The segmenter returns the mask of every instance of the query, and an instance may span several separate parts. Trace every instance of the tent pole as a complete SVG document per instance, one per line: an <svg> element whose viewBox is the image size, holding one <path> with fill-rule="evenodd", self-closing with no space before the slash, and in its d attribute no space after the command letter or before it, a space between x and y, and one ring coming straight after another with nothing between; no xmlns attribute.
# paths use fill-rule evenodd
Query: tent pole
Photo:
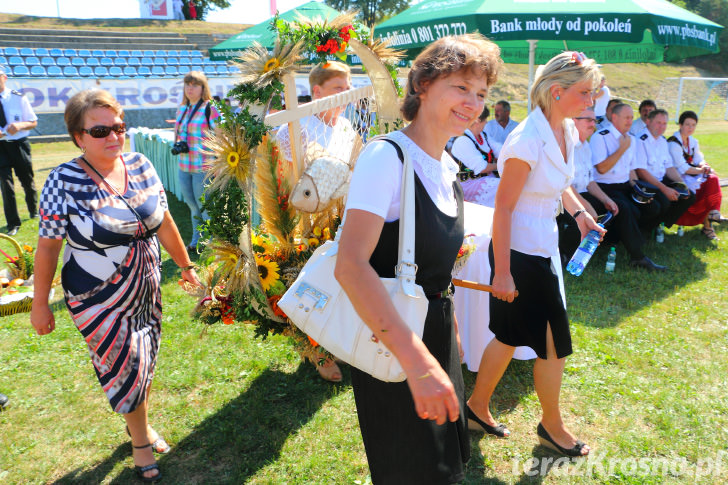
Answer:
<svg viewBox="0 0 728 485"><path fill-rule="evenodd" d="M527 111L530 115L531 107L531 90L534 80L535 50L539 41L530 39L526 41L529 43L529 65L528 98Z"/></svg>

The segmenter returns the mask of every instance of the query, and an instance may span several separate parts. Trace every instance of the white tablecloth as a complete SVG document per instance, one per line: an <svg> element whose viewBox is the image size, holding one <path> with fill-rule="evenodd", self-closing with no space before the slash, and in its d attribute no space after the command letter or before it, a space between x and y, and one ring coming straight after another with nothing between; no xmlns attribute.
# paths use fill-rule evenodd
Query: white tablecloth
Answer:
<svg viewBox="0 0 728 485"><path fill-rule="evenodd" d="M489 293L482 291L458 287L454 296L455 311L458 322L461 341L464 353L464 361L470 371L477 371L485 348L494 335L489 329ZM474 234L475 252L469 257L464 266L454 277L486 284L490 283L490 269L488 257L488 249L494 212L492 208L465 202L465 235ZM514 358L524 360L536 358L535 352L529 347L517 347L514 354Z"/></svg>

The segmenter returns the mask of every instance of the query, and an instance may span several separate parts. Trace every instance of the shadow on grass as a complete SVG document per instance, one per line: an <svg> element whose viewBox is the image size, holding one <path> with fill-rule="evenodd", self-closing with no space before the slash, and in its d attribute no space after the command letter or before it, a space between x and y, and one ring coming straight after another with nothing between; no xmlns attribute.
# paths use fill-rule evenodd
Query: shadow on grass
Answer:
<svg viewBox="0 0 728 485"><path fill-rule="evenodd" d="M333 386L324 382L306 365L301 365L295 373L289 374L277 370L267 369L254 380L246 391L222 406L218 411L201 422L167 454L157 457L166 483L243 483L264 467L276 461L286 440L310 420L326 400L339 392L339 387L350 385L347 371L341 386ZM128 459L132 452L130 443L126 442L118 447L110 456L90 469L72 471L55 482L60 484L83 483L99 483L110 473L118 463ZM136 472L129 466L109 483L122 484L133 483L136 479Z"/></svg>

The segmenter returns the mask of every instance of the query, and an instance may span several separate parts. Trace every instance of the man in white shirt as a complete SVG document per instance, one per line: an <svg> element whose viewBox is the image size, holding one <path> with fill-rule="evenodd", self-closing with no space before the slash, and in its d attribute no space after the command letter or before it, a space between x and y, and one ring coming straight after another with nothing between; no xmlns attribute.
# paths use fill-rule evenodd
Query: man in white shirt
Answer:
<svg viewBox="0 0 728 485"><path fill-rule="evenodd" d="M511 108L509 102L502 100L495 104L494 109L494 119L488 122L485 127L484 132L490 141L493 141L503 146L507 137L519 123L510 119L510 112Z"/></svg>
<svg viewBox="0 0 728 485"><path fill-rule="evenodd" d="M636 152L635 171L639 178L653 186L658 190L653 201L660 209L656 219L645 225L649 229L662 222L670 228L695 200L695 195L689 191L689 196L681 198L679 193L669 185L676 183L684 183L683 179L673 165L667 142L663 136L668 123L668 112L661 109L654 109L647 116L647 126L636 137Z"/></svg>
<svg viewBox="0 0 728 485"><path fill-rule="evenodd" d="M623 103L621 99L617 98L613 98L608 101L604 117L597 119L596 131L601 131L607 128L611 125L611 121L612 109L617 105ZM601 119L601 122L598 120Z"/></svg>
<svg viewBox="0 0 728 485"><path fill-rule="evenodd" d="M640 116L637 120L634 120L629 132L631 135L636 137L642 134L642 133L646 128L647 122L647 118L650 112L656 109L656 105L654 101L650 99L646 99L641 102L638 109Z"/></svg>
<svg viewBox="0 0 728 485"><path fill-rule="evenodd" d="M7 224L7 235L14 236L18 232L21 222L16 203L13 176L13 170L24 190L26 204L31 218L37 218L38 199L34 179L34 174L32 165L30 144L27 138L31 129L37 125L37 118L26 96L19 92L6 87L7 76L4 67L0 66L0 189L2 193L4 212Z"/></svg>
<svg viewBox="0 0 728 485"><path fill-rule="evenodd" d="M605 120L606 114L606 109L611 97L609 88L606 85L606 81L604 76L602 76L600 85L594 96L594 110L596 117L597 124L600 125Z"/></svg>
<svg viewBox="0 0 728 485"><path fill-rule="evenodd" d="M632 123L633 111L631 107L625 104L618 104L612 109L611 124L591 137L590 144L592 152L592 161L595 168L594 174L595 180L603 191L617 204L622 221L615 228L631 257L630 265L651 270L664 271L666 268L653 262L642 251L645 239L638 224L641 218L653 219L659 210L659 207L653 207L651 203L637 205L631 198L632 189L631 185L637 177L633 170L635 144L628 131Z"/></svg>

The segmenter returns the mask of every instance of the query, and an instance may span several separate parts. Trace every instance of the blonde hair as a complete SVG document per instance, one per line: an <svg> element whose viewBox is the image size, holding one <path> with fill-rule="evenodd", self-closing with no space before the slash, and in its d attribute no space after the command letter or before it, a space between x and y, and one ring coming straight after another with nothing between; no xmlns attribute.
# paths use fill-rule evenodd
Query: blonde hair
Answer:
<svg viewBox="0 0 728 485"><path fill-rule="evenodd" d="M189 84L202 86L202 90L201 99L204 101L210 101L212 97L207 78L204 73L197 71L191 71L185 75L183 81L184 84ZM190 100L188 99L186 94L183 94L182 105L190 104Z"/></svg>
<svg viewBox="0 0 728 485"><path fill-rule="evenodd" d="M320 86L330 79L337 77L343 77L349 80L351 73L349 66L343 63L336 61L330 61L324 64L318 64L313 68L309 74L309 84L312 93L314 86Z"/></svg>
<svg viewBox="0 0 728 485"><path fill-rule="evenodd" d="M420 94L423 90L423 86L434 81L439 78L464 70L470 71L472 75L485 78L488 87L493 86L504 63L500 57L500 48L495 44L479 34L466 34L458 36L449 36L441 38L431 44L420 53L414 61L408 76L406 94L401 106L401 111L405 120L412 121L416 116L421 103Z"/></svg>
<svg viewBox="0 0 728 485"><path fill-rule="evenodd" d="M548 114L554 101L551 91L552 86L557 85L564 89L568 89L575 84L585 81L591 81L593 91L597 88L601 82L602 74L599 67L593 59L585 58L579 62L575 60L576 52L566 51L554 57L544 66L538 70L531 92L532 104L541 108L544 114Z"/></svg>
<svg viewBox="0 0 728 485"><path fill-rule="evenodd" d="M76 135L82 136L84 127L86 114L91 110L97 108L107 108L113 110L123 121L124 117L124 113L120 104L108 91L97 89L89 89L78 92L70 98L66 105L64 116L64 120L69 134L74 144L80 148L76 140Z"/></svg>

